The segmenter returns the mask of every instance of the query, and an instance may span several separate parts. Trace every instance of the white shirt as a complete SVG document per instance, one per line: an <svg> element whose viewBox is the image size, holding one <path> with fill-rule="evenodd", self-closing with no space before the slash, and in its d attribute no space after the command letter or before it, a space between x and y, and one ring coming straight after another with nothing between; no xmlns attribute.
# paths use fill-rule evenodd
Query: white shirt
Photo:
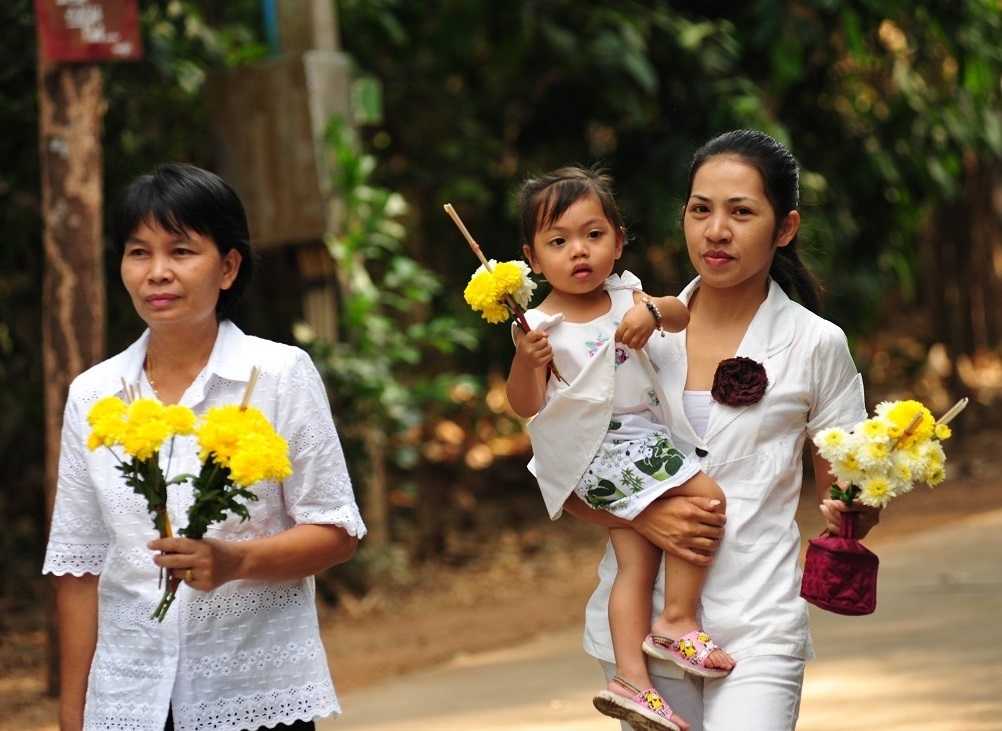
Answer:
<svg viewBox="0 0 1002 731"><path fill-rule="evenodd" d="M727 522L723 539L707 578L701 601L703 628L737 660L758 655L787 655L805 659L813 656L809 635L807 605L799 596L801 572L798 561L800 539L795 517L802 481L802 454L806 438L829 426L851 426L866 417L862 385L842 330L789 299L775 282L770 281L768 296L760 306L735 354L763 363L770 383L761 402L743 408L713 403L706 432L700 437L685 418L675 418L671 424L675 443L684 453L695 449L705 472L719 482L727 497ZM685 332L650 339L647 349L658 370L670 414L684 415L683 394L687 368ZM608 596L616 570L615 556L609 545L599 567L599 585L587 605L584 644L587 653L610 663L614 658L608 624ZM652 672L670 677L676 674L667 663L651 663ZM679 296L686 304L699 284L698 277ZM662 571L652 605L663 607Z"/></svg>
<svg viewBox="0 0 1002 731"><path fill-rule="evenodd" d="M700 437L704 436L708 427L711 408L714 402L710 391L686 390L683 394L683 402L684 412L695 434Z"/></svg>
<svg viewBox="0 0 1002 731"><path fill-rule="evenodd" d="M128 349L81 374L71 383L64 416L56 500L43 574L99 575L98 639L88 682L84 728L162 731L170 705L177 731L205 728L227 731L312 719L340 711L319 633L313 577L287 582L232 581L210 592L200 592L182 583L162 625L149 617L163 594L157 585L158 571L146 542L157 537L143 499L124 484L110 450L87 451L87 411L101 397L123 394L121 381L144 384L144 393L151 394L142 370L149 337L148 331ZM223 321L208 363L179 401L201 415L210 407L240 402L252 365L262 370L251 400L288 441L294 475L282 483L262 483L252 488L260 500L248 504L251 520L241 523L236 516L210 526L207 537L238 541L273 535L299 524L332 524L361 539L366 530L357 507L323 384L307 353L297 348L245 335L234 325ZM161 450L160 461L167 477L198 472L197 443L193 437L176 438L168 471L168 444ZM187 511L193 500L190 484L168 488L168 513L175 532L187 524Z"/></svg>
<svg viewBox="0 0 1002 731"><path fill-rule="evenodd" d="M549 515L554 520L560 517L564 504L587 469L607 435L613 415L626 426L626 438L665 428L664 398L646 352L627 350L615 342L614 335L620 320L633 305L633 291L641 289L640 280L627 271L621 276L613 274L604 282L611 299L610 311L586 323L565 323L562 314L548 315L534 308L525 313L531 328L549 332L557 368L568 383L560 384L552 374L548 381L543 408L529 421L527 428L532 442L533 457L527 468L536 478ZM641 497L630 507L638 512L661 493L652 493ZM676 472L679 482L692 476L694 466L690 464Z"/></svg>

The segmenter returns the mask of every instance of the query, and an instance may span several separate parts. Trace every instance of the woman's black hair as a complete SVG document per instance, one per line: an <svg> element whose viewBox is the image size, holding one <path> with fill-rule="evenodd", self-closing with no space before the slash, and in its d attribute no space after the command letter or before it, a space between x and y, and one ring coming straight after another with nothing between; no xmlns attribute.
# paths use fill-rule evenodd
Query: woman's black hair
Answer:
<svg viewBox="0 0 1002 731"><path fill-rule="evenodd" d="M525 181L520 189L518 197L523 243L531 248L536 231L551 226L572 204L592 193L598 198L606 217L620 235L625 239L625 228L622 215L615 201L612 178L599 168L587 169L575 166L567 166Z"/></svg>
<svg viewBox="0 0 1002 731"><path fill-rule="evenodd" d="M123 190L110 223L111 242L118 257L123 255L127 241L142 223L154 223L166 231L176 235L194 232L211 239L222 256L235 249L241 254L241 260L237 275L229 289L221 290L216 309L219 320L231 317L253 274L253 258L247 219L243 204L234 190L218 175L192 165L181 163L168 163L157 166L151 173L136 178Z"/></svg>
<svg viewBox="0 0 1002 731"><path fill-rule="evenodd" d="M716 136L696 151L691 163L685 200L690 196L695 175L701 166L712 157L723 155L736 156L757 170L761 175L766 195L776 218L776 234L784 218L799 206L799 163L784 145L765 133L755 130L735 130ZM821 301L821 285L800 258L796 249L797 239L796 235L788 245L777 249L770 270L770 276L790 295L796 296L804 306L815 312L819 310Z"/></svg>

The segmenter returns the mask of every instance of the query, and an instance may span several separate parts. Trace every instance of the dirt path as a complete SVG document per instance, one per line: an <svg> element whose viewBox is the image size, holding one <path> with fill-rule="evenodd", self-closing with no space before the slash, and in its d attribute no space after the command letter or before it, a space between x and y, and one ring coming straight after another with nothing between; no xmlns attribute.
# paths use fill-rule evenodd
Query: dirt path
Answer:
<svg viewBox="0 0 1002 731"><path fill-rule="evenodd" d="M818 659L809 665L799 731L860 731L877 728L892 731L984 731L1002 728L1002 570L1002 513L1000 509L897 541L881 549L882 565L878 612L868 617L846 618L811 609ZM599 670L580 650L580 630L576 628L543 635L525 644L510 649L459 657L445 665L344 695L345 717L319 725L321 730L434 731L510 729L524 731L610 731L618 727L591 709L590 697L599 686Z"/></svg>
<svg viewBox="0 0 1002 731"><path fill-rule="evenodd" d="M388 698L409 697L413 714L420 705L407 687L425 688L418 696L438 697L436 709L452 708L450 697L466 699L474 710L490 707L495 726L456 713L435 720L458 728L589 729L611 727L591 711L590 696L597 678L593 666L581 656L578 628L587 596L595 585L595 568L604 544L604 533L566 518L553 525L542 520L483 542L480 559L470 566L422 570L419 585L405 592L379 591L323 615L325 642L339 693L347 700L348 715L336 726L381 729L376 723L394 723ZM973 515L1002 508L999 459L975 471L974 480L952 482L934 491L921 489L894 504L871 542L884 559L880 612L873 618L852 621L847 627L864 628L881 616L890 620L887 561L906 537L933 532ZM40 629L0 633L0 731L55 731L56 702L44 696L44 637ZM850 681L863 652L849 652L842 666L829 664L830 650L823 649L825 616L815 618L822 660L812 666L803 716L805 724L812 718L814 695L857 687ZM931 628L917 619L925 607L934 607L939 599L925 582L926 590L911 593L900 615L902 632L928 632ZM994 577L950 590L965 603L983 594L999 602L984 582L1000 578L997 567ZM961 635L946 664L961 662L969 646L982 644L982 631ZM817 534L821 524L808 497L799 517L805 535ZM921 689L944 676L937 664L918 669L919 679L910 678ZM524 664L545 666L545 682L525 683ZM973 687L995 684L997 696L1002 697L1002 667L994 677L971 680ZM998 565L1002 558L999 544L985 544L984 555ZM455 677L467 678L475 684L450 693ZM432 666L435 681L422 674L399 677ZM828 668L843 668L849 675L840 674L814 676ZM995 443L981 446L976 453L994 455ZM871 688L898 682L889 675ZM882 643L878 635L863 633L864 640ZM974 731L990 727L973 725L952 728ZM950 641L933 637L942 652ZM928 636L916 634L910 641L924 643ZM447 729L454 727L433 725L414 728ZM517 726L508 713L520 714Z"/></svg>

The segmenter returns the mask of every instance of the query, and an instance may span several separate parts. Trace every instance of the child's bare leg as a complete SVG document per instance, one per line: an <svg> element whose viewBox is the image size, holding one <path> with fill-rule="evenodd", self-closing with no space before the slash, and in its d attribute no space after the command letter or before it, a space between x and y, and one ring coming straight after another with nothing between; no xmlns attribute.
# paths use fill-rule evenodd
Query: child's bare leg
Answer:
<svg viewBox="0 0 1002 731"><path fill-rule="evenodd" d="M611 528L610 533L611 542L616 555L618 570L610 592L609 607L609 621L618 674L642 690L653 686L647 671L646 657L641 648L644 639L648 633L651 615L651 596L662 553L659 549L633 530L625 528ZM610 682L608 689L625 695L623 686Z"/></svg>
<svg viewBox="0 0 1002 731"><path fill-rule="evenodd" d="M666 560L666 586L664 611L654 620L653 633L675 639L699 627L697 613L699 601L708 568L695 565L675 556L667 555ZM700 472L684 484L671 490L669 496L707 497L721 501L722 508L727 506L725 496L717 482ZM714 651L706 658L706 666L711 668L732 669L735 661L725 652L719 649Z"/></svg>

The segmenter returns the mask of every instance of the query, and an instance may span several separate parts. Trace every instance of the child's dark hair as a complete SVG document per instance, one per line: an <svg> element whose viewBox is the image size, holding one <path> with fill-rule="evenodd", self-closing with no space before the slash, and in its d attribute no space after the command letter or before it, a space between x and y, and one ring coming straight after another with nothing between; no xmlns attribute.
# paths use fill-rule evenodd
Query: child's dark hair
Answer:
<svg viewBox="0 0 1002 731"><path fill-rule="evenodd" d="M767 134L754 130L735 130L720 135L710 140L694 154L690 168L685 201L689 198L696 172L710 158L720 155L733 155L756 169L761 176L767 198L772 207L776 220L777 230L783 219L789 212L797 209L799 204L799 165L792 153L782 144ZM787 246L778 248L770 269L770 275L788 294L797 296L804 306L813 311L818 311L821 300L821 288L819 282L801 260L796 249L797 236Z"/></svg>
<svg viewBox="0 0 1002 731"><path fill-rule="evenodd" d="M617 235L625 237L624 220L614 199L612 178L599 168L587 169L575 166L561 168L537 177L528 179L523 183L518 196L523 243L531 248L537 231L552 225L570 206L590 194L594 194L599 201L606 217L616 230Z"/></svg>
<svg viewBox="0 0 1002 731"><path fill-rule="evenodd" d="M123 190L110 223L111 242L116 254L121 257L130 236L144 223L154 223L172 234L181 235L189 231L211 238L222 256L235 248L242 257L237 275L230 289L220 291L216 312L220 320L231 317L240 298L252 276L253 260L247 217L242 202L234 190L218 175L192 165L180 163L166 163L155 168L152 173L138 177Z"/></svg>

